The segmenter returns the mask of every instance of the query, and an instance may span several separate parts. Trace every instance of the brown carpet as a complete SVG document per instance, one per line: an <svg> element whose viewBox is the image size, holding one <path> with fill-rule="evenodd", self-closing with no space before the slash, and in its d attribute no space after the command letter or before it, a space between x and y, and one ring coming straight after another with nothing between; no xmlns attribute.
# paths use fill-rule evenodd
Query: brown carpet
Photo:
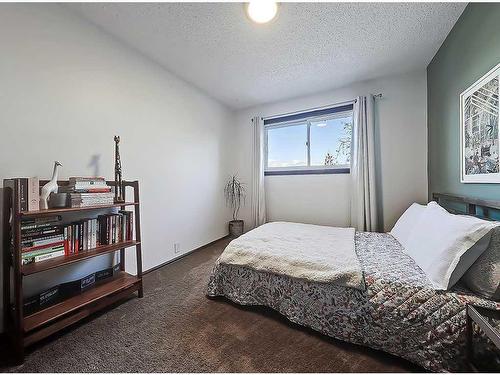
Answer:
<svg viewBox="0 0 500 375"><path fill-rule="evenodd" d="M212 266L228 241L221 240L212 245L189 255L160 269L145 275L145 295L143 299L134 298L40 343L28 350L24 364L13 367L0 367L3 371L26 372L397 372L422 371L419 367L384 353L331 339L307 329L292 324L275 312L264 308L244 308L223 299L212 300L205 297L206 284Z"/></svg>

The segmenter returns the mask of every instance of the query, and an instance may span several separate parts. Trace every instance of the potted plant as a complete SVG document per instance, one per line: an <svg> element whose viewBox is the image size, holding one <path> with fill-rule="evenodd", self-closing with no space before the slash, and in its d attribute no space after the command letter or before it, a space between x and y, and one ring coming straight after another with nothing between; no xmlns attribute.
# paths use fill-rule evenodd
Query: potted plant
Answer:
<svg viewBox="0 0 500 375"><path fill-rule="evenodd" d="M226 184L224 188L224 192L226 204L231 207L233 220L229 221L229 232L230 236L234 238L238 237L243 234L244 226L244 220L238 220L237 218L242 202L244 205L245 197L245 189L244 184L240 181L236 175L233 175Z"/></svg>

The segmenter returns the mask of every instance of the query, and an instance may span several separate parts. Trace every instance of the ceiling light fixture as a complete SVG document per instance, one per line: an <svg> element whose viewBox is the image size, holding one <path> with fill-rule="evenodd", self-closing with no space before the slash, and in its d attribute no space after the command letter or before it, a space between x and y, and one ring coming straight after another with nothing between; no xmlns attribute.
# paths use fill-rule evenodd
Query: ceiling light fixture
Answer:
<svg viewBox="0 0 500 375"><path fill-rule="evenodd" d="M257 23L261 24L269 22L274 19L277 13L278 8L278 4L274 1L262 0L257 0L255 1L251 1L246 4L246 12L249 18L253 21Z"/></svg>

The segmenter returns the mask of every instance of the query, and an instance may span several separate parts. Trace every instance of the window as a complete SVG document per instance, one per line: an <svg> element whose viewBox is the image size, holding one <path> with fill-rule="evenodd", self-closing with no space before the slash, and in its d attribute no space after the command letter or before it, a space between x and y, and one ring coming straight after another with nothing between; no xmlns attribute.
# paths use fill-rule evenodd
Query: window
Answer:
<svg viewBox="0 0 500 375"><path fill-rule="evenodd" d="M265 132L265 175L296 174L339 173L349 173L353 116L352 112L353 108L352 104L342 106L264 120Z"/></svg>

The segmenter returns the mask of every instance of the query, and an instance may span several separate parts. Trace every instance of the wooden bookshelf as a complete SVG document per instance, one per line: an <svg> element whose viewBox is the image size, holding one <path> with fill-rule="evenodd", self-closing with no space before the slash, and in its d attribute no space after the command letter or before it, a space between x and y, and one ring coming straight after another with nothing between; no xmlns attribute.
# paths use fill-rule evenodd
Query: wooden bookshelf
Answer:
<svg viewBox="0 0 500 375"><path fill-rule="evenodd" d="M24 360L24 348L108 306L137 294L140 299L143 295L139 187L138 181L123 181L123 197L128 188L133 190L133 200L116 204L77 208L63 208L33 211L20 211L20 179L6 179L4 183L4 209L3 214L4 224L3 279L4 327L19 360ZM80 252L22 266L21 231L22 218L31 218L85 212L94 218L98 211L105 209L124 209L128 206L134 206L135 239L102 246ZM24 294L23 287L24 279L34 274L55 269L116 251L120 252L119 273L111 278L101 281L88 290L31 314L25 315L23 311ZM136 276L125 273L125 248L135 247L137 270ZM68 181L58 181L60 186L66 185ZM114 186L114 181L107 181L107 185ZM57 284L47 285L47 290ZM40 181L41 187L47 181Z"/></svg>

